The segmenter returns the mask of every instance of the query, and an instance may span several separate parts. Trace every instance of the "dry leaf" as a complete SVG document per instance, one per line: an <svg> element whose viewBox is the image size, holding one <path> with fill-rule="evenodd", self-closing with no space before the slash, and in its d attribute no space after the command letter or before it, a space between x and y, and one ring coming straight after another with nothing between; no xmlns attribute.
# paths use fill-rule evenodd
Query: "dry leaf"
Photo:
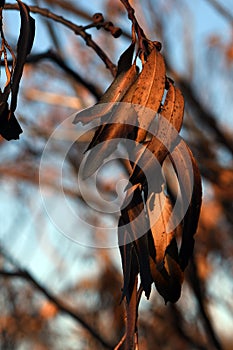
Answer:
<svg viewBox="0 0 233 350"><path fill-rule="evenodd" d="M122 72L127 72L135 78L129 81L121 75L125 92L121 97L115 80L105 94L103 99L121 98L120 102L109 108L106 113L100 110L103 124L97 130L88 148L89 152L84 170L84 176L91 176L104 161L116 148L120 141L129 139L134 141L132 149L126 146L129 158L135 160L130 177L131 187L126 187L126 197L122 207L118 228L118 240L120 249L124 279L123 293L129 306L132 301L138 274L140 274L141 284L147 298L149 298L153 281L165 301L176 302L180 296L184 270L192 253L194 243L193 236L196 232L201 202L201 182L199 172L191 152L179 135L183 120L184 100L180 90L165 76L165 66L163 57L154 46L149 53L141 71L135 80L136 69L132 72L134 65L129 66L129 53L125 54L119 62L119 66L125 64L128 70L118 69ZM170 166L175 168L172 175L176 182L177 192L180 187L181 198L168 187L166 195L164 189L164 178L162 172L162 167L167 155L171 160ZM182 217L177 216L176 202L179 198ZM179 238L180 248L176 245ZM185 214L185 207L189 208Z"/></svg>
<svg viewBox="0 0 233 350"><path fill-rule="evenodd" d="M117 74L115 78L104 94L101 98L96 105L82 111L77 114L73 122L75 124L81 122L84 124L88 123L98 118L108 118L112 111L112 107L114 107L114 103L120 102L124 96L136 79L138 70L137 69L136 64L132 64L132 62L135 45L132 43L123 53L120 58L118 62Z"/></svg>
<svg viewBox="0 0 233 350"><path fill-rule="evenodd" d="M5 63L5 67L8 80L3 92L0 93L0 114L1 116L0 133L6 140L17 139L22 132L22 130L16 118L14 113L17 106L17 101L19 86L27 56L30 52L33 44L35 33L35 24L34 19L30 15L29 7L19 0L17 0L19 6L20 12L21 24L20 33L17 45L17 53L16 57L17 58L13 57L13 66L11 71L9 71L7 61L7 59ZM10 108L7 101L9 96L11 92L11 99Z"/></svg>

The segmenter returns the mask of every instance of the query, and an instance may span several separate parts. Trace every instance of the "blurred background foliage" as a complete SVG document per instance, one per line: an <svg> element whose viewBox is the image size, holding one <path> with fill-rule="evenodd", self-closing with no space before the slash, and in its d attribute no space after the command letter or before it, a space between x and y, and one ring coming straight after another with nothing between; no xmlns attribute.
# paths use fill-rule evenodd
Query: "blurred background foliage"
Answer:
<svg viewBox="0 0 233 350"><path fill-rule="evenodd" d="M39 185L39 173L40 161L45 145L55 128L64 120L77 111L93 104L112 80L112 76L95 52L68 28L38 14L31 14L36 20L36 40L28 63L25 68L21 86L17 114L24 132L18 141L0 140L0 191L1 199L0 222L0 281L0 348L4 350L23 349L93 349L113 348L124 333L124 308L121 299L122 275L118 249L97 249L76 243L61 233L48 216L42 202ZM137 0L131 1L139 21L148 37L162 42L162 53L166 58L168 74L182 90L186 104L184 123L182 135L193 151L201 170L204 189L204 198L196 241L194 256L187 271L181 298L177 304L165 306L162 299L154 289L150 301L143 298L140 308L139 323L139 343L141 349L231 349L233 328L233 218L232 214L233 192L233 169L232 165L233 143L232 113L233 109L233 14L231 1L199 0L192 2L185 0ZM129 43L131 25L120 1L99 0L94 2L49 0L32 0L27 4L48 9L78 25L88 25L94 12L102 12L104 17L123 29L123 35L115 40L107 31L92 29L87 31L114 63ZM81 158L81 150L75 142L66 155L63 170L63 190L71 207L95 226L106 225L106 221L113 219L94 211L82 198L77 186L77 179ZM59 188L59 165L64 151L70 143L70 133L66 139L51 144L47 152L47 166L41 180L51 204L64 221L61 194ZM101 173L98 179L98 185L104 198L116 198L116 181L125 177L122 165L114 162L112 172ZM14 47L19 24L17 11L4 10L4 30L10 44ZM105 241L108 237L99 236L98 230L85 233L75 222L66 222L72 237L79 241L79 235L89 235L89 241ZM90 192L90 202L100 204L94 192ZM90 138L87 134L82 144L87 143Z"/></svg>

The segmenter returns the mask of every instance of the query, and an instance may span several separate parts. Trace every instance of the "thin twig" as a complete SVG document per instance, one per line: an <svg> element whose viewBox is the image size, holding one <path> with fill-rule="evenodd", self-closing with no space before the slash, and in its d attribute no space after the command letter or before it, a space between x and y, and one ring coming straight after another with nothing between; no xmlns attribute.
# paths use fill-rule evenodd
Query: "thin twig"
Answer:
<svg viewBox="0 0 233 350"><path fill-rule="evenodd" d="M139 40L141 39L139 38L148 40L143 30L139 24L135 16L135 11L129 3L129 1L127 0L120 0L125 7L127 11L128 15L128 17L132 23L139 39Z"/></svg>
<svg viewBox="0 0 233 350"><path fill-rule="evenodd" d="M135 43L136 39L136 35L138 38L138 53L143 64L144 62L145 57L144 55L149 53L154 46L156 46L159 52L161 49L161 43L157 42L153 42L147 38L142 28L139 24L135 16L135 11L130 4L128 0L120 0L125 7L128 14L128 17L132 23L132 39Z"/></svg>
<svg viewBox="0 0 233 350"><path fill-rule="evenodd" d="M125 346L125 343L126 335L125 333L119 342L114 348L114 350L123 350Z"/></svg>
<svg viewBox="0 0 233 350"><path fill-rule="evenodd" d="M48 4L59 7L64 10L68 12L72 13L72 15L77 15L77 16L89 21L93 21L93 19L91 15L81 9L74 6L74 4L69 1L61 0L44 0L44 2L46 2ZM122 35L126 38L130 40L132 40L132 37L130 33L122 30Z"/></svg>
<svg viewBox="0 0 233 350"><path fill-rule="evenodd" d="M95 43L92 39L91 35L85 32L83 28L83 26L77 25L61 16L55 14L47 9L38 7L36 6L29 6L30 11L33 13L40 14L40 15L51 19L57 22L62 24L73 31L75 34L81 36L85 42L87 46L91 47L101 59L105 64L112 74L114 77L116 74L116 65L112 63L112 62L106 54L101 48L100 46ZM16 4L5 4L4 9L5 10L19 10L18 5Z"/></svg>

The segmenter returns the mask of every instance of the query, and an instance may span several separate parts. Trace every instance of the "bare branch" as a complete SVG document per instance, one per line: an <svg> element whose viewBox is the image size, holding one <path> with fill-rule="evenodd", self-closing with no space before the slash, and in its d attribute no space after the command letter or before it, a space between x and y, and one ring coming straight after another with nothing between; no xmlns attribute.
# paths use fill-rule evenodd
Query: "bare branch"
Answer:
<svg viewBox="0 0 233 350"><path fill-rule="evenodd" d="M62 24L73 31L75 34L81 36L85 42L87 46L91 47L97 54L105 64L108 69L109 69L113 76L115 76L116 72L116 67L109 58L106 54L92 39L90 34L86 33L82 26L77 25L61 16L55 14L47 9L38 7L36 6L29 6L30 11L33 13L40 14L40 15L51 19L57 22ZM7 10L19 10L18 5L14 4L5 4L4 9Z"/></svg>
<svg viewBox="0 0 233 350"><path fill-rule="evenodd" d="M91 336L95 338L104 348L112 350L113 346L103 339L81 316L71 307L56 297L47 289L36 280L27 270L19 268L15 262L6 254L1 249L1 254L8 260L13 263L17 270L12 271L0 270L0 275L5 278L11 278L18 277L24 279L31 284L39 291L51 301L60 311L74 319L77 322L91 334Z"/></svg>
<svg viewBox="0 0 233 350"><path fill-rule="evenodd" d="M191 283L191 285L196 296L198 302L201 315L204 321L205 328L210 340L214 346L217 350L221 350L223 349L221 344L215 332L210 319L206 310L205 303L204 304L205 297L202 290L199 277L198 276L196 263L194 258L193 256L190 260L190 266L191 270L189 274L189 278Z"/></svg>
<svg viewBox="0 0 233 350"><path fill-rule="evenodd" d="M80 84L87 88L92 94L98 100L102 94L102 92L91 83L84 79L75 71L65 63L65 62L58 54L51 50L50 50L43 53L32 55L29 56L26 62L32 64L40 61L41 60L48 59L54 62L55 63L66 73L73 79Z"/></svg>
<svg viewBox="0 0 233 350"><path fill-rule="evenodd" d="M92 95L98 100L102 94L102 91L97 87L90 82L80 76L81 75L67 65L63 58L57 53L52 50L49 50L44 52L36 54L32 54L27 57L26 62L28 64L34 64L40 61L48 59L55 63L58 66L73 79L78 83L82 85L89 90ZM11 66L13 62L11 61L13 60L8 60L8 65ZM4 65L4 62L1 62L1 65Z"/></svg>
<svg viewBox="0 0 233 350"><path fill-rule="evenodd" d="M143 30L140 26L135 16L135 12L131 5L130 5L128 0L121 0L122 3L125 7L127 11L128 15L128 17L131 21L139 38L145 38L146 40L146 37Z"/></svg>
<svg viewBox="0 0 233 350"><path fill-rule="evenodd" d="M203 106L198 98L197 98L195 93L193 89L189 83L184 79L176 79L179 84L182 92L183 92L187 102L190 104L197 118L203 123L205 123L205 126L211 130L215 135L217 139L217 141L223 145L232 155L233 153L233 149L232 136L226 133L219 125L215 117L207 108Z"/></svg>
<svg viewBox="0 0 233 350"><path fill-rule="evenodd" d="M59 7L78 16L91 21L92 20L92 16L89 15L84 11L79 8L77 8L74 4L69 1L65 0L44 0L46 3L54 6L54 5Z"/></svg>
<svg viewBox="0 0 233 350"><path fill-rule="evenodd" d="M219 1L213 0L205 0L212 6L224 17L233 25L233 15L218 2Z"/></svg>

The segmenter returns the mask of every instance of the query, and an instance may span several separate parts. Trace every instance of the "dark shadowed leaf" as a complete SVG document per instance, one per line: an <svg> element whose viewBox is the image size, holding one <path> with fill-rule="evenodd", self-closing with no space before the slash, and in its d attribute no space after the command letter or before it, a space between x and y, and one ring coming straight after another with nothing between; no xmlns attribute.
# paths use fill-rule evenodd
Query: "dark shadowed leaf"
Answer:
<svg viewBox="0 0 233 350"><path fill-rule="evenodd" d="M128 190L121 214L120 223L126 225L127 225L127 231L132 245L137 258L137 262L138 266L137 269L140 273L141 283L146 296L148 299L150 294L152 281L150 273L149 260L149 251L147 233L149 226L148 218L144 214L144 204L142 194L142 192L139 185L133 191L133 196L129 202L129 198L131 195L132 189ZM119 227L118 237L119 245L123 244L121 234L121 227ZM131 276L126 267L126 275L132 285L132 280L135 276ZM131 295L130 291L125 288L126 295ZM124 260L128 260L125 257ZM124 204L130 202L126 205Z"/></svg>
<svg viewBox="0 0 233 350"><path fill-rule="evenodd" d="M17 106L17 101L19 86L27 56L30 52L33 44L35 33L35 23L34 19L30 15L28 6L19 0L17 0L19 6L20 12L21 24L20 33L17 45L17 52L16 59L14 59L13 67L11 72L9 71L7 66L5 65L7 75L10 75L8 83L6 85L3 93L1 93L0 100L1 107L0 110L1 115L0 119L1 123L0 128L0 134L7 140L15 139L19 139L19 135L23 132L14 114L15 110ZM10 109L7 101L11 92L11 96Z"/></svg>
<svg viewBox="0 0 233 350"><path fill-rule="evenodd" d="M0 134L8 141L13 139L15 140L19 139L19 136L22 132L22 130L15 116L13 112L12 114L8 107L8 105L6 102L4 105L5 108L2 112L1 110Z"/></svg>
<svg viewBox="0 0 233 350"><path fill-rule="evenodd" d="M139 272L139 270L137 258L135 248L133 243L127 243L130 239L129 234L126 229L122 226L124 226L124 222L121 217L119 221L118 235L119 239L122 243L119 245L121 257L123 273L124 275L124 283L122 293L122 298L126 297L127 302L129 303L133 291L135 280Z"/></svg>
<svg viewBox="0 0 233 350"><path fill-rule="evenodd" d="M202 201L202 193L201 178L199 170L195 159L189 147L185 144L190 158L184 157L183 152L179 152L175 160L174 168L182 166L185 169L189 169L190 164L186 162L191 160L191 164L192 168L191 171L193 178L190 176L185 176L178 181L180 182L181 196L185 199L189 196L189 192L192 188L192 192L189 206L187 211L184 216L183 223L183 228L182 241L179 256L180 265L182 270L186 268L189 260L193 252L194 244L194 239L193 237L196 232L199 218L201 205Z"/></svg>
<svg viewBox="0 0 233 350"><path fill-rule="evenodd" d="M162 295L166 302L169 301L173 302L177 301L180 296L181 286L183 279L183 274L179 266L178 253L176 239L176 231L175 227L172 231L168 230L167 224L169 221L172 211L172 204L169 197L165 195L163 191L160 193L152 193L147 202L148 215L151 223L151 229L153 240L153 244L155 252L155 256L151 255L150 262L151 274L158 292ZM153 252L153 247L149 249Z"/></svg>
<svg viewBox="0 0 233 350"><path fill-rule="evenodd" d="M19 0L17 0L20 10L21 24L20 33L17 45L17 53L15 69L14 69L12 81L12 94L10 110L14 112L16 108L17 104L17 97L19 88L19 84L22 76L23 70L26 60L27 55L30 53L33 44L35 33L35 23L34 19L30 15L28 6L23 3Z"/></svg>
<svg viewBox="0 0 233 350"><path fill-rule="evenodd" d="M177 132L180 131L183 119L184 105L184 99L179 89L173 86L173 84L169 82L169 86L165 101L162 107L159 115L157 115L157 123L152 124L150 127L152 133L151 137L145 146L145 151L141 153L137 160L140 161L140 168L133 168L133 170L130 179L131 184L142 183L145 181L145 174L152 174L157 173L157 167L159 163L161 166L168 153L175 147L177 142L179 142L180 138Z"/></svg>
<svg viewBox="0 0 233 350"><path fill-rule="evenodd" d="M136 64L132 64L134 49L135 45L131 44L123 53L120 58L118 62L117 74L115 78L111 84L98 102L95 108L91 107L80 112L76 116L73 122L75 124L81 122L84 124L88 123L98 118L104 118L112 113L112 108L114 105L110 103L115 103L120 102L136 79L138 74ZM103 123L100 128L102 131ZM100 131L97 130L99 134Z"/></svg>
<svg viewBox="0 0 233 350"><path fill-rule="evenodd" d="M108 123L104 124L97 129L92 140L88 146L87 150L90 150L90 153L88 154L83 173L83 177L86 178L90 176L103 164L104 160L108 158L116 149L119 143L127 139L135 139L135 128L133 122L136 118L136 114L134 109L132 105L123 103L118 105L114 107L108 118Z"/></svg>

